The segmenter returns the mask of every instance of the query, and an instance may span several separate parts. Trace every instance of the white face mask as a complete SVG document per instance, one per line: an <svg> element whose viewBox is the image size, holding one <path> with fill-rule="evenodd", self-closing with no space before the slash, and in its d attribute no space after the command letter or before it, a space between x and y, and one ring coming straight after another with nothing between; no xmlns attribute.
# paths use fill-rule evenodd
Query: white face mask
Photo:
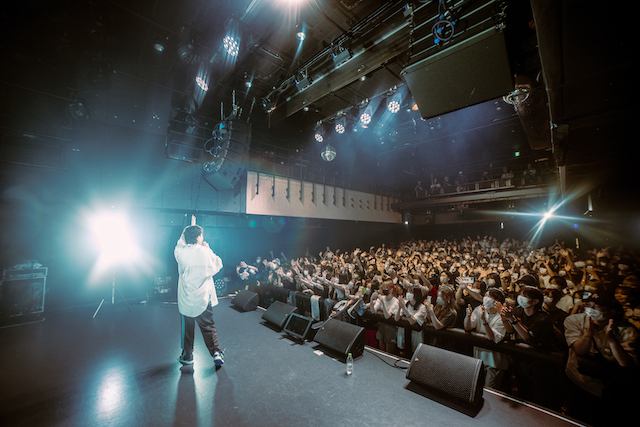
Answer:
<svg viewBox="0 0 640 427"><path fill-rule="evenodd" d="M519 295L517 298L518 305L519 305L524 308L527 308L531 306L531 300L528 298L522 295Z"/></svg>
<svg viewBox="0 0 640 427"><path fill-rule="evenodd" d="M560 270L559 273L560 276L564 276L566 275L566 271L564 270Z"/></svg>
<svg viewBox="0 0 640 427"><path fill-rule="evenodd" d="M496 282L494 281L496 280L491 278L487 280L487 284L489 287L494 286Z"/></svg>
<svg viewBox="0 0 640 427"><path fill-rule="evenodd" d="M414 300L414 296L413 293L407 293L406 296L406 300L408 301L412 301Z"/></svg>
<svg viewBox="0 0 640 427"><path fill-rule="evenodd" d="M584 267L585 265L585 263L581 261L578 261L574 263L575 267L580 268Z"/></svg>
<svg viewBox="0 0 640 427"><path fill-rule="evenodd" d="M539 270L542 275L546 275L547 271L547 269L545 268L540 268L540 270Z"/></svg>
<svg viewBox="0 0 640 427"><path fill-rule="evenodd" d="M568 288L572 288L574 287L574 283L572 281L568 280L567 281L567 286Z"/></svg>
<svg viewBox="0 0 640 427"><path fill-rule="evenodd" d="M547 304L547 305L552 303L553 301L554 300L550 297L546 296L544 298L544 303Z"/></svg>
<svg viewBox="0 0 640 427"><path fill-rule="evenodd" d="M483 304L485 308L486 309L488 310L494 308L495 304L495 300L489 297L484 297L483 300Z"/></svg>
<svg viewBox="0 0 640 427"><path fill-rule="evenodd" d="M438 297L436 301L437 304L441 306L444 306L445 305L445 301L442 297Z"/></svg>
<svg viewBox="0 0 640 427"><path fill-rule="evenodd" d="M585 309L585 313L592 321L597 322L603 319L604 317L603 313L601 311L591 307L586 307Z"/></svg>
<svg viewBox="0 0 640 427"><path fill-rule="evenodd" d="M446 283L448 279L447 276L441 276L440 278L440 282L442 283Z"/></svg>

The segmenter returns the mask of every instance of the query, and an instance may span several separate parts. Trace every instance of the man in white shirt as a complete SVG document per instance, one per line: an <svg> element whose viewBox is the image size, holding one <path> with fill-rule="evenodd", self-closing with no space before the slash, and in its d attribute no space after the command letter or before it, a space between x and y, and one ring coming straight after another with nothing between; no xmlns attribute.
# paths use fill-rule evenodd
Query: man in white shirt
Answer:
<svg viewBox="0 0 640 427"><path fill-rule="evenodd" d="M185 228L175 248L174 253L178 266L179 277L178 284L178 306L182 320L182 330L181 337L182 353L178 360L184 365L193 364L193 352L195 323L197 322L201 330L205 343L213 358L216 366L221 366L224 362L224 356L219 347L217 330L213 320L213 306L218 304L213 278L223 267L222 260L209 248L209 244L203 240L203 228L195 224L195 217L192 216L191 225Z"/></svg>

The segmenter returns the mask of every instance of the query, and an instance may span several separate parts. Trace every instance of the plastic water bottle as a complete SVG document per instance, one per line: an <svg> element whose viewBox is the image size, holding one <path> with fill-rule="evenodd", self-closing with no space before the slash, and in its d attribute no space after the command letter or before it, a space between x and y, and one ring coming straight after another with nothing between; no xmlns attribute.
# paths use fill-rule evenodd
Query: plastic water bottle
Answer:
<svg viewBox="0 0 640 427"><path fill-rule="evenodd" d="M349 353L346 362L346 373L347 375L351 375L353 372L353 358L351 353Z"/></svg>

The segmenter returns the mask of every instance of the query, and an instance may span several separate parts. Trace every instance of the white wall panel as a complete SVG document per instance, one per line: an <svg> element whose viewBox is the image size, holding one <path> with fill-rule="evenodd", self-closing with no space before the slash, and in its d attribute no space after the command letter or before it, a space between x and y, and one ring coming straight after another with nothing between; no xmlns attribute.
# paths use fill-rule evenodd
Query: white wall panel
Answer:
<svg viewBox="0 0 640 427"><path fill-rule="evenodd" d="M392 210L391 205L399 200L387 197L321 184L304 181L247 170L246 213L258 215L271 215L342 220L379 222L390 223L400 223L402 219L401 214Z"/></svg>

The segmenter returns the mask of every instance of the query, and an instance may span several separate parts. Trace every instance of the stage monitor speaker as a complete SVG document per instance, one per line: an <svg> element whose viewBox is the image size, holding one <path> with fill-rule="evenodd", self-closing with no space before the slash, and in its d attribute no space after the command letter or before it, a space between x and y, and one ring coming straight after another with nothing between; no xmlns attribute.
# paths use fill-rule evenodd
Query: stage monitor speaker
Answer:
<svg viewBox="0 0 640 427"><path fill-rule="evenodd" d="M363 354L365 343L365 329L361 327L335 319L329 319L318 331L315 336L314 341L336 353L346 358L349 353L355 358Z"/></svg>
<svg viewBox="0 0 640 427"><path fill-rule="evenodd" d="M283 328L282 327L283 331L292 336L300 340L304 340L308 337L310 328L313 323L313 318L303 316L296 313L291 313L288 318Z"/></svg>
<svg viewBox="0 0 640 427"><path fill-rule="evenodd" d="M262 315L262 319L276 326L280 329L282 329L288 319L290 314L296 311L296 307L289 304L278 301L274 301L268 308L266 312Z"/></svg>
<svg viewBox="0 0 640 427"><path fill-rule="evenodd" d="M430 118L506 95L514 89L503 32L491 28L407 67L403 71L405 80L423 118Z"/></svg>
<svg viewBox="0 0 640 427"><path fill-rule="evenodd" d="M251 311L256 309L258 305L259 301L259 297L257 293L246 290L242 290L231 300L231 304L239 308L244 311Z"/></svg>
<svg viewBox="0 0 640 427"><path fill-rule="evenodd" d="M481 360L465 355L421 343L415 351L406 374L407 379L424 386L440 395L443 394L462 403L474 405L481 403L484 383L484 368Z"/></svg>

